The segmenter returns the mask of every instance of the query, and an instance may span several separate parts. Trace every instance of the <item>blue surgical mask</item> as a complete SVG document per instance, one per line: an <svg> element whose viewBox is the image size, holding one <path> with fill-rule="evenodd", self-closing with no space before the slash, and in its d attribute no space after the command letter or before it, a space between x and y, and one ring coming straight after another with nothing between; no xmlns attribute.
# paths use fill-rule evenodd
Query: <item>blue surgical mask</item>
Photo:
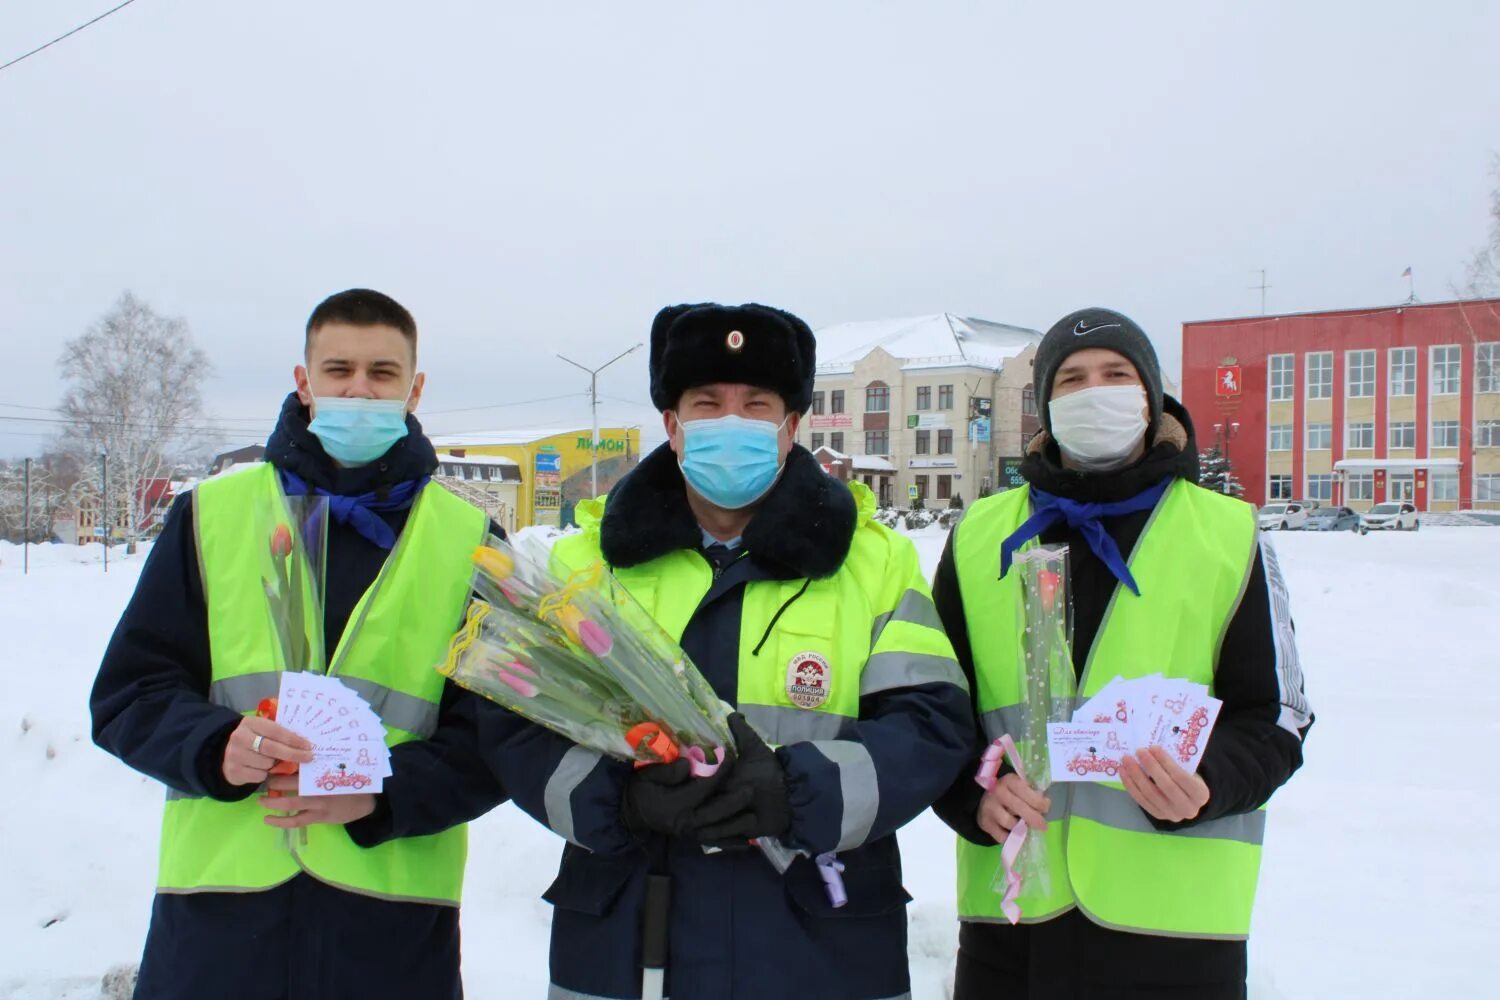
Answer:
<svg viewBox="0 0 1500 1000"><path fill-rule="evenodd" d="M734 511L751 505L770 491L780 473L779 437L782 424L731 415L712 419L700 419L681 423L683 435L683 451L680 466L686 480L693 489L713 505Z"/></svg>
<svg viewBox="0 0 1500 1000"><path fill-rule="evenodd" d="M316 414L308 428L320 441L326 453L341 465L348 466L364 465L382 456L397 442L408 434L406 419L406 399L375 399L332 397L317 397L315 401Z"/></svg>

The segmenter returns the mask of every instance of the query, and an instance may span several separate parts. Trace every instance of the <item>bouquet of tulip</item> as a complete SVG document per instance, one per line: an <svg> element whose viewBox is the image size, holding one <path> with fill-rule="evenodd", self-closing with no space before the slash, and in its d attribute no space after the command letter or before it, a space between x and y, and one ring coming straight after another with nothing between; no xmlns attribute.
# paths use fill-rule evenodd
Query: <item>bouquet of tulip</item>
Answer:
<svg viewBox="0 0 1500 1000"><path fill-rule="evenodd" d="M550 572L544 552L522 552L493 536L473 554L475 599L440 671L459 684L582 745L614 757L646 764L688 758L695 774L713 773L732 740L727 724L728 709L674 641L599 562L572 572L565 579Z"/></svg>
<svg viewBox="0 0 1500 1000"><path fill-rule="evenodd" d="M1047 733L1047 723L1070 721L1077 685L1071 650L1071 623L1067 568L1067 545L1037 546L1016 556L1011 571L1018 574L1022 595L1022 655L1018 658L1019 686L1023 694L1015 733L1007 732L987 747L974 780L987 790L995 783L1003 759L1008 757L1016 773L1038 791L1045 791L1051 783ZM1002 911L1014 925L1022 916L1016 900L1024 883L1031 879L1044 895L1051 890L1044 841L1028 835L1028 825L1018 820L1002 845L1001 864L995 879L995 889L1002 894Z"/></svg>
<svg viewBox="0 0 1500 1000"><path fill-rule="evenodd" d="M570 572L565 578L552 572L545 549L519 550L493 536L473 553L475 598L440 670L455 682L581 745L640 766L686 758L695 777L713 774L735 746L726 720L731 711L670 636L599 562ZM841 864L830 853L814 859L834 907L845 905ZM753 843L779 872L785 872L801 852L763 836Z"/></svg>

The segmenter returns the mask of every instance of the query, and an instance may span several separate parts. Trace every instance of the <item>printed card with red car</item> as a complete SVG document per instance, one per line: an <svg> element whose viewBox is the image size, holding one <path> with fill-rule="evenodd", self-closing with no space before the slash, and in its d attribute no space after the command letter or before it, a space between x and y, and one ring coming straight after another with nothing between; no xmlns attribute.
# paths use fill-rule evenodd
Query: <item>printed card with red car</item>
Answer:
<svg viewBox="0 0 1500 1000"><path fill-rule="evenodd" d="M336 677L308 672L290 672L282 674L276 722L311 741L315 760L298 768L300 796L376 793L382 791L383 779L391 774L385 729L378 715L359 694Z"/></svg>

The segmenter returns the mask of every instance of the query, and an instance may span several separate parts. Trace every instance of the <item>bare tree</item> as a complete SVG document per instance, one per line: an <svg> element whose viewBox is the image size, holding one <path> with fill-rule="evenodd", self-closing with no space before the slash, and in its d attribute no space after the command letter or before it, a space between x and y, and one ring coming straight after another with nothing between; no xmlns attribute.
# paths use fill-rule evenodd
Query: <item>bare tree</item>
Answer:
<svg viewBox="0 0 1500 1000"><path fill-rule="evenodd" d="M0 537L18 543L22 540L29 521L31 543L45 542L54 536L57 518L77 511L71 495L72 486L79 480L77 464L71 457L55 452L48 452L31 462L29 481L29 520L27 515L28 490L25 461L0 462Z"/></svg>
<svg viewBox="0 0 1500 1000"><path fill-rule="evenodd" d="M1469 296L1476 298L1500 295L1500 153L1493 158L1491 171L1496 183L1491 193L1488 224L1488 237L1486 243L1477 249L1467 267L1465 278L1465 290Z"/></svg>
<svg viewBox="0 0 1500 1000"><path fill-rule="evenodd" d="M1455 287L1461 331L1473 346L1475 353L1475 377L1481 385L1500 377L1500 360L1492 343L1500 340L1500 291L1500 153L1493 157L1491 170L1495 183L1490 198L1487 241L1476 250L1466 267L1462 287Z"/></svg>
<svg viewBox="0 0 1500 1000"><path fill-rule="evenodd" d="M112 510L129 512L124 531L129 551L133 553L146 516L147 485L168 471L175 451L189 446L191 437L205 424L200 387L212 369L205 353L195 345L185 319L158 315L149 305L127 290L107 313L80 336L66 343L59 364L68 387L59 409L69 424L65 442L81 460L106 454L111 487L108 501Z"/></svg>

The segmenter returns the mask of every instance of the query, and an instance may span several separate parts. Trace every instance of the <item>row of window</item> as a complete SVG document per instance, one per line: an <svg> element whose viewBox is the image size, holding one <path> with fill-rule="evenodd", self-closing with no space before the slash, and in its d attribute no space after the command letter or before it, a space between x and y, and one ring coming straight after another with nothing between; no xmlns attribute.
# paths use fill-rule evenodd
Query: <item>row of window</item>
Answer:
<svg viewBox="0 0 1500 1000"><path fill-rule="evenodd" d="M864 483L879 495L881 505L886 506L891 505L894 499L892 487L888 474L865 474L860 477ZM935 500L951 500L954 478L950 473L935 476L936 486ZM933 496L928 489L932 478L927 475L914 476L914 483L917 488L919 498L924 502Z"/></svg>
<svg viewBox="0 0 1500 1000"><path fill-rule="evenodd" d="M827 393L829 405L827 412L835 414L845 413L845 390L831 390ZM821 415L825 413L825 394L822 390L813 392L811 412L814 415Z"/></svg>
<svg viewBox="0 0 1500 1000"><path fill-rule="evenodd" d="M865 455L890 455L889 430L865 431ZM950 455L954 453L953 429L938 429L936 433L936 455ZM933 454L933 432L929 430L916 430L914 452L918 455ZM843 452L844 436L843 432L832 432L828 437L828 447L835 451ZM820 432L813 432L810 436L810 447L813 451L825 445L825 435Z"/></svg>
<svg viewBox="0 0 1500 1000"><path fill-rule="evenodd" d="M1456 395L1461 391L1462 353L1459 345L1430 347L1430 384L1433 395ZM1368 398L1376 395L1376 350L1355 350L1346 352L1345 391L1346 398ZM1392 397L1414 396L1416 392L1417 347L1389 349L1388 395ZM1333 352L1309 352L1305 357L1306 399L1331 399L1333 394ZM1475 391L1479 393L1500 393L1500 343L1486 343L1475 346ZM1280 354L1269 357L1269 397L1272 402L1295 399L1296 355Z"/></svg>
<svg viewBox="0 0 1500 1000"><path fill-rule="evenodd" d="M1459 501L1459 474L1454 471L1431 471L1428 477L1428 501ZM1346 477L1343 503L1374 500L1374 473L1351 473ZM1335 476L1331 474L1311 474L1306 477L1304 499L1332 502ZM1500 502L1500 474L1475 474L1473 501L1478 502ZM1268 501L1294 500L1292 476L1277 474L1268 477ZM1411 474L1390 476L1388 498L1410 500L1414 498L1414 481Z"/></svg>
<svg viewBox="0 0 1500 1000"><path fill-rule="evenodd" d="M936 491L935 500L951 500L953 476L949 474L935 475L936 485ZM918 475L913 478L917 489L919 498L925 502L931 496L928 489L929 481L929 475Z"/></svg>
<svg viewBox="0 0 1500 1000"><path fill-rule="evenodd" d="M883 383L875 382L865 388L865 413L890 412L890 388ZM954 409L954 385L937 385L937 410L950 410ZM916 390L915 410L920 411L933 410L933 386L918 386ZM838 414L845 412L845 389L827 391L827 413ZM1028 415L1036 415L1037 409L1034 387L1027 385L1022 391L1022 413ZM820 390L813 393L811 413L815 415L825 414L825 392Z"/></svg>
<svg viewBox="0 0 1500 1000"><path fill-rule="evenodd" d="M890 387L883 383L875 382L866 387L864 411L868 413L890 412ZM828 412L834 414L845 413L845 390L828 390ZM952 410L954 403L953 384L938 386L938 410ZM932 410L932 386L921 386L916 389L916 410ZM822 390L813 392L811 414L823 415L825 394Z"/></svg>
<svg viewBox="0 0 1500 1000"><path fill-rule="evenodd" d="M1369 450L1375 447L1376 424L1371 421L1352 421L1345 424L1345 450ZM1460 422L1456 420L1435 420L1430 423L1429 448L1460 448ZM1416 424L1412 421L1390 421L1388 425L1388 448L1393 449L1414 449L1416 445ZM1475 422L1474 448L1500 448L1500 420L1486 419ZM1332 449L1332 425L1328 423L1309 423L1306 427L1306 448L1310 451ZM1268 451L1290 451L1293 447L1295 434L1294 425L1280 424L1268 427Z"/></svg>
<svg viewBox="0 0 1500 1000"><path fill-rule="evenodd" d="M951 410L954 406L954 385L948 384L938 386L938 402L937 409L944 410ZM921 386L916 388L916 410L932 410L932 386Z"/></svg>
<svg viewBox="0 0 1500 1000"><path fill-rule="evenodd" d="M844 453L844 432L833 432L828 435L828 447L837 452ZM812 432L810 449L815 451L825 445L825 435L821 432Z"/></svg>
<svg viewBox="0 0 1500 1000"><path fill-rule="evenodd" d="M503 481L503 476L500 469L487 465L481 466L444 463L439 466L438 474L453 479L478 482L483 481Z"/></svg>

